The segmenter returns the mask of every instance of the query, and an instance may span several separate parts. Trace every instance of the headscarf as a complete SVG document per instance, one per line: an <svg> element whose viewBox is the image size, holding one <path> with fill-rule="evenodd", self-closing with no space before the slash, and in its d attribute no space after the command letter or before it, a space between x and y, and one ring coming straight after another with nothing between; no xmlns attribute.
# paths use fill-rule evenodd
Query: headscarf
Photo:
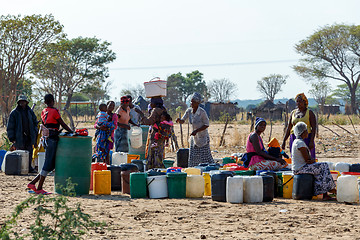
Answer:
<svg viewBox="0 0 360 240"><path fill-rule="evenodd" d="M302 138L300 137L303 132L307 130L307 125L303 122L298 122L294 127L294 134L296 137L297 138Z"/></svg>
<svg viewBox="0 0 360 240"><path fill-rule="evenodd" d="M163 105L163 101L161 97L152 97L151 99L151 103L155 104L156 105L161 105L162 106Z"/></svg>
<svg viewBox="0 0 360 240"><path fill-rule="evenodd" d="M296 95L295 100L298 98L301 98L304 102L306 107L308 107L308 100L304 93L300 93Z"/></svg>
<svg viewBox="0 0 360 240"><path fill-rule="evenodd" d="M201 103L202 99L202 97L200 93L196 92L194 93L193 94L191 98L191 100L196 102Z"/></svg>
<svg viewBox="0 0 360 240"><path fill-rule="evenodd" d="M121 103L129 103L129 99L125 96L122 96L120 100Z"/></svg>
<svg viewBox="0 0 360 240"><path fill-rule="evenodd" d="M256 117L255 125L255 129L256 129L258 125L262 122L265 122L266 125L266 123L265 119L264 119L260 117Z"/></svg>

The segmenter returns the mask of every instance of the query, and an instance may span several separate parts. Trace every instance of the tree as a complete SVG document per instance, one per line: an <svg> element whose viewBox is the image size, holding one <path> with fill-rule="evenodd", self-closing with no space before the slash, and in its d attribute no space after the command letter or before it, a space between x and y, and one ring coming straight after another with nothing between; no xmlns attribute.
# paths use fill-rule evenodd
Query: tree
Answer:
<svg viewBox="0 0 360 240"><path fill-rule="evenodd" d="M316 79L331 79L342 82L348 87L350 94L350 101L352 112L354 115L357 111L356 92L360 79L360 26L335 24L330 26L326 26L316 32L295 46L296 51L304 57L299 64L293 67L296 72L307 80Z"/></svg>
<svg viewBox="0 0 360 240"><path fill-rule="evenodd" d="M123 96L127 95L131 95L133 99L134 100L135 100L140 96L145 97L145 90L143 85L139 84L134 87L129 87L131 88L121 90L120 95L120 99Z"/></svg>
<svg viewBox="0 0 360 240"><path fill-rule="evenodd" d="M182 94L182 98L184 103L188 100L188 97L192 95L195 92L199 92L203 97L206 101L209 96L208 92L207 91L207 87L205 82L203 79L203 73L202 73L197 70L190 73L187 73L186 76L183 81L179 88Z"/></svg>
<svg viewBox="0 0 360 240"><path fill-rule="evenodd" d="M173 74L167 77L167 95L165 99L164 97L164 105L167 107L168 111L176 112L176 110L179 106L183 109L186 108L186 104L183 100L183 94L180 88L181 86L185 81L185 77L179 72L180 73Z"/></svg>
<svg viewBox="0 0 360 240"><path fill-rule="evenodd" d="M329 84L326 80L319 80L318 82L314 82L310 85L312 86L311 90L309 90L309 92L313 97L319 106L321 112L323 113L323 108L325 104L329 94L331 90L331 88Z"/></svg>
<svg viewBox="0 0 360 240"><path fill-rule="evenodd" d="M25 17L8 15L0 17L0 106L4 119L7 120L9 114L16 101L16 97L19 93L17 88L19 83L26 73L28 69L28 64L36 55L40 51L50 43L56 40L62 36L62 30L63 26L57 21L55 21L53 15L47 15L43 16L39 15L23 16Z"/></svg>
<svg viewBox="0 0 360 240"><path fill-rule="evenodd" d="M105 85L100 82L99 82L94 85L87 85L80 91L83 93L90 99L94 112L95 117L97 112L100 101L105 100L109 100L110 98L110 96L108 95L112 82L107 82Z"/></svg>
<svg viewBox="0 0 360 240"><path fill-rule="evenodd" d="M73 123L71 114L67 110L70 106L71 99L75 91L79 91L88 85L98 86L102 84L108 76L108 69L107 64L115 60L115 53L108 48L111 44L105 41L103 42L96 38L85 38L79 37L71 40L63 39L55 43L50 45L36 57L32 63L32 73L39 79L38 84L39 89L44 91L53 93L57 98L59 106L61 106L62 96L66 96L66 103L63 110L69 117L71 126L73 129Z"/></svg>
<svg viewBox="0 0 360 240"><path fill-rule="evenodd" d="M216 101L217 102L224 102L229 101L231 96L234 94L237 89L236 84L227 79L223 78L225 79L216 79L209 82L208 87L209 93L212 99Z"/></svg>
<svg viewBox="0 0 360 240"><path fill-rule="evenodd" d="M272 102L274 101L276 94L280 92L283 85L286 84L286 81L288 77L286 74L285 76L278 74L271 74L271 75L261 78L263 79L257 81L257 88L264 96L265 97Z"/></svg>

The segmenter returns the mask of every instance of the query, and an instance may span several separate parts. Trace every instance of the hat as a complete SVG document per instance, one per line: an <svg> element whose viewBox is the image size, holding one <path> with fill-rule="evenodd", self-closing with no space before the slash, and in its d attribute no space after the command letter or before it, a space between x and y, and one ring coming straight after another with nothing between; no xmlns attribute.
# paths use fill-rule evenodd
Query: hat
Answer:
<svg viewBox="0 0 360 240"><path fill-rule="evenodd" d="M28 104L29 102L26 96L24 95L19 95L17 102L18 104L20 100L21 101L26 101Z"/></svg>
<svg viewBox="0 0 360 240"><path fill-rule="evenodd" d="M264 119L260 117L256 117L255 128L256 129L258 125L262 122L265 122L265 125L266 123L265 119Z"/></svg>
<svg viewBox="0 0 360 240"><path fill-rule="evenodd" d="M297 123L294 127L294 134L296 137L297 138L301 138L302 133L303 133L307 130L307 126L303 121L302 123L301 121Z"/></svg>
<svg viewBox="0 0 360 240"><path fill-rule="evenodd" d="M191 98L191 100L195 101L196 102L201 103L202 99L202 97L200 93L197 92L193 93L193 94Z"/></svg>

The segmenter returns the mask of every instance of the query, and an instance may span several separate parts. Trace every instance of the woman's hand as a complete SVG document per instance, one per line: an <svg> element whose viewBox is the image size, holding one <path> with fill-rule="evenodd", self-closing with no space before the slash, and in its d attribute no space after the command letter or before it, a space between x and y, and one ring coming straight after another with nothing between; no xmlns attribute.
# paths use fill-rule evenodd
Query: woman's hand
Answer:
<svg viewBox="0 0 360 240"><path fill-rule="evenodd" d="M191 136L195 136L197 134L198 130L194 130L191 134Z"/></svg>
<svg viewBox="0 0 360 240"><path fill-rule="evenodd" d="M11 151L15 151L16 149L15 144L14 146L15 142L16 141L14 141L11 146L9 150Z"/></svg>
<svg viewBox="0 0 360 240"><path fill-rule="evenodd" d="M182 124L186 121L179 119L181 118L177 118L176 121L176 123L178 123Z"/></svg>

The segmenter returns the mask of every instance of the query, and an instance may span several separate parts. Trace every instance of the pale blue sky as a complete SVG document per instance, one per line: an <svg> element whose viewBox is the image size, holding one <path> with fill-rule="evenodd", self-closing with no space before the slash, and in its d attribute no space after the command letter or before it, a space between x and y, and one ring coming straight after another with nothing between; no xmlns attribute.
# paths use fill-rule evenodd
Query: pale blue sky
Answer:
<svg viewBox="0 0 360 240"><path fill-rule="evenodd" d="M70 38L77 37L96 37L112 43L111 49L117 54L117 60L110 65L110 80L114 82L110 95L119 99L121 89L135 86L156 77L164 79L173 73L180 72L184 74L197 69L204 74L205 81L223 78L227 78L236 83L239 88L234 98L245 99L259 99L261 95L256 88L256 80L273 73L291 76L281 92L276 98L293 97L300 92L308 93L309 87L291 68L300 57L294 50L294 45L321 27L335 23L360 24L360 0L305 0L301 1L281 0L218 0L183 0L179 1L163 0L104 0L100 1L66 0L59 1L39 0L14 0L1 2L0 15L15 14L29 15L34 14L51 14L64 25L64 30ZM222 65L228 63L241 63L234 65ZM157 68L160 66L175 66L164 68ZM340 83L332 81L333 86ZM205 66L214 64L219 66Z"/></svg>

